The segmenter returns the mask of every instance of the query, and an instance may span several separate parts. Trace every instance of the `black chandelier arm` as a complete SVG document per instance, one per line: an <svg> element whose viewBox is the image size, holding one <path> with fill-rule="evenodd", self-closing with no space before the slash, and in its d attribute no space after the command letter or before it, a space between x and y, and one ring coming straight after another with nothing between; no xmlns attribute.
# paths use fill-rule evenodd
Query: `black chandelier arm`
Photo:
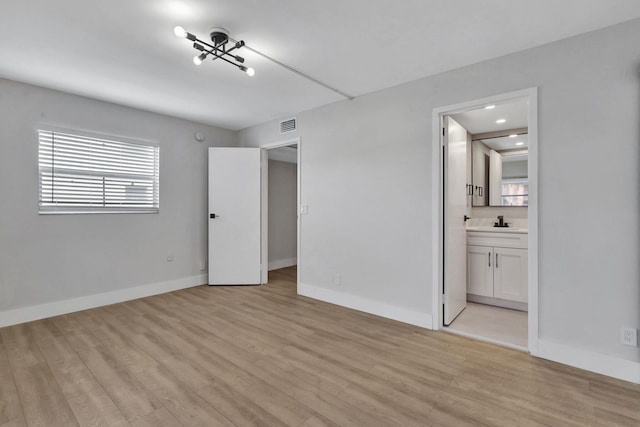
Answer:
<svg viewBox="0 0 640 427"><path fill-rule="evenodd" d="M206 46L213 50L216 50L225 45L228 41L229 40L226 40L216 45L212 45L196 37L194 40L194 41Z"/></svg>
<svg viewBox="0 0 640 427"><path fill-rule="evenodd" d="M244 58L236 55L232 55L230 52L244 45L244 43L237 42L232 48L228 50L220 49L221 45L223 48L226 42L213 46L207 43L197 39L196 40L193 45L194 48L201 51L206 52L207 55L213 55L212 61L219 58L233 65L234 65L242 70L242 66L233 62L230 60L224 57L224 55L228 55L240 63L244 63ZM205 49L203 45L205 45L210 48L209 50Z"/></svg>
<svg viewBox="0 0 640 427"><path fill-rule="evenodd" d="M213 56L212 60L218 59L219 58L226 62L227 62L237 67L243 71L246 71L246 68L243 66L235 63L230 60L225 58L221 55L217 53L216 54L217 50L208 50L203 47L204 46L199 45L196 43L194 43L194 48L201 51L205 52L205 55L211 55Z"/></svg>
<svg viewBox="0 0 640 427"><path fill-rule="evenodd" d="M222 60L235 66L244 71L243 68L243 66L239 65L228 59L223 57L223 56L217 54L212 51L208 51L207 53L212 55L213 56L212 60L218 59L218 58Z"/></svg>

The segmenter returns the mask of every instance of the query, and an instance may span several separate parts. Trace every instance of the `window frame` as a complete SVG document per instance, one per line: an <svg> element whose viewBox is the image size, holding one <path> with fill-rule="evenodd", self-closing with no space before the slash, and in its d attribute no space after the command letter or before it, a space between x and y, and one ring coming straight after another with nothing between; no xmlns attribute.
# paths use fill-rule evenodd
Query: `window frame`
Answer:
<svg viewBox="0 0 640 427"><path fill-rule="evenodd" d="M155 214L160 212L160 145L156 142L110 134L103 134L77 129L73 129L41 124L35 128L35 135L37 150L37 194L38 214L42 215L110 214ZM154 206L136 208L129 206L87 206L43 206L43 166L40 159L41 147L40 132L69 135L74 137L108 141L109 142L153 148L154 164L154 174L148 176L153 178L153 194ZM118 173L108 173L103 174L112 177L118 177ZM85 173L89 176L98 176L100 172ZM121 174L119 178L124 178L126 174Z"/></svg>

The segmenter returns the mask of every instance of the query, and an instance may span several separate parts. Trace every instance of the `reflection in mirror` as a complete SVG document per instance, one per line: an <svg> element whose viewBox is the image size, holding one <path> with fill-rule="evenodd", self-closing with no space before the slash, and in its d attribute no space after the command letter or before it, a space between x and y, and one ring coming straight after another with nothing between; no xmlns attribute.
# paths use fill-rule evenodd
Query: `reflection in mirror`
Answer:
<svg viewBox="0 0 640 427"><path fill-rule="evenodd" d="M505 134L488 138L480 138L472 140L472 185L473 193L472 202L474 207L481 206L528 206L528 136L526 132L514 133L505 132Z"/></svg>

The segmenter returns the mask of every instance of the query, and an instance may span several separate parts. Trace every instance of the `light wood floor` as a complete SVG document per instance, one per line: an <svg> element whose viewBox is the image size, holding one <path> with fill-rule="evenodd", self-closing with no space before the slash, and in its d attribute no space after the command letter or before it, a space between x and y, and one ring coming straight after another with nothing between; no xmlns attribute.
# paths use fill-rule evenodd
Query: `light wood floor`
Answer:
<svg viewBox="0 0 640 427"><path fill-rule="evenodd" d="M482 304L468 302L466 307L447 329L450 332L463 334L469 336L483 337L491 342L503 343L526 350L528 347L528 312L514 310Z"/></svg>
<svg viewBox="0 0 640 427"><path fill-rule="evenodd" d="M220 425L307 426L462 426L466 425L531 426L640 425L640 387L539 359L523 353L445 333L429 331L295 295L295 267L273 272L269 285L260 287L199 287L59 317L0 329L0 426L215 426Z"/></svg>

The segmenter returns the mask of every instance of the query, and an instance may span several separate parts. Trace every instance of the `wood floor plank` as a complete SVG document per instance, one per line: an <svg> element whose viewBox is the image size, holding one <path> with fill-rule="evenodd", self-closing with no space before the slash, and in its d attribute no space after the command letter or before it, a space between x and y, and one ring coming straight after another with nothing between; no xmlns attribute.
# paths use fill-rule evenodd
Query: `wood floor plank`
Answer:
<svg viewBox="0 0 640 427"><path fill-rule="evenodd" d="M130 425L122 414L118 409L109 396L102 388L96 388L81 394L69 400L69 403L81 427L129 427Z"/></svg>
<svg viewBox="0 0 640 427"><path fill-rule="evenodd" d="M187 386L160 366L155 366L136 374L140 380L156 397L162 401L164 405L173 415L177 419L185 426L200 426L204 427L208 426L212 427L217 426L234 426L230 421Z"/></svg>
<svg viewBox="0 0 640 427"><path fill-rule="evenodd" d="M22 407L24 419L29 426L73 426L78 424L45 359L41 352L28 324L22 324L1 329L2 341L13 376Z"/></svg>
<svg viewBox="0 0 640 427"><path fill-rule="evenodd" d="M95 389L100 387L92 374L66 340L63 335L51 321L45 320L29 323L30 329L36 341L41 352L53 374L64 395L68 399Z"/></svg>
<svg viewBox="0 0 640 427"><path fill-rule="evenodd" d="M314 415L307 419L304 423L299 426L302 427L328 427L339 426L328 419L318 414L314 414Z"/></svg>
<svg viewBox="0 0 640 427"><path fill-rule="evenodd" d="M7 423L3 424L0 425L0 427L27 427L26 423L23 418L19 418L21 419L16 419Z"/></svg>
<svg viewBox="0 0 640 427"><path fill-rule="evenodd" d="M296 268L288 268L271 272L268 286L240 287L198 287L0 329L0 427L45 425L118 426L304 426L634 426L640 425L640 386L540 359L515 351L445 333L435 332L296 295Z"/></svg>
<svg viewBox="0 0 640 427"><path fill-rule="evenodd" d="M253 401L224 382L218 380L218 382L208 385L201 389L198 393L201 397L233 423L235 426L262 426L267 427L286 426L286 424L277 418Z"/></svg>
<svg viewBox="0 0 640 427"><path fill-rule="evenodd" d="M65 398L47 364L41 363L27 366L20 366L14 369L14 376L22 405L25 421L30 426L43 426L52 427L77 426L78 424Z"/></svg>
<svg viewBox="0 0 640 427"><path fill-rule="evenodd" d="M130 425L133 427L178 427L183 426L165 407L160 409L156 410L135 421Z"/></svg>
<svg viewBox="0 0 640 427"><path fill-rule="evenodd" d="M23 414L17 390L9 362L0 338L0 426L13 421L18 422L18 420L22 418Z"/></svg>
<svg viewBox="0 0 640 427"><path fill-rule="evenodd" d="M136 377L107 349L103 347L97 347L82 351L78 354L128 421L133 421L162 407L160 401L152 395Z"/></svg>

